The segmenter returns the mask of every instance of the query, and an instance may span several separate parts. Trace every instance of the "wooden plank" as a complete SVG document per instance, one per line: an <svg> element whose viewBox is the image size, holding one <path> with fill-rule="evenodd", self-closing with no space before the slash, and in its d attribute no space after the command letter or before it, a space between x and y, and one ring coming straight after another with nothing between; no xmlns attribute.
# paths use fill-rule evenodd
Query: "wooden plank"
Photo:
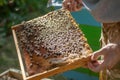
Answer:
<svg viewBox="0 0 120 80"><path fill-rule="evenodd" d="M23 63L22 56L20 52L20 48L19 48L17 39L16 34L14 29L12 29L13 36L16 48L17 52L20 65L21 71L22 71L22 75L24 80L26 79L25 69ZM19 26L18 25L18 27L19 27Z"/></svg>
<svg viewBox="0 0 120 80"><path fill-rule="evenodd" d="M27 80L39 80L43 78L48 78L46 77L52 76L59 73L67 71L73 69L83 66L88 62L86 61L90 61L90 57L86 57L88 58L83 58L75 61L71 63L64 66L58 67L54 69L48 71L42 72L44 73L39 73L29 77L27 77Z"/></svg>
<svg viewBox="0 0 120 80"><path fill-rule="evenodd" d="M23 80L23 78L20 70L12 69L10 69L10 73L9 71L10 76L19 80Z"/></svg>
<svg viewBox="0 0 120 80"><path fill-rule="evenodd" d="M23 80L22 75L19 70L13 69L9 69L0 74L0 78L2 78L2 77L7 75L8 76L12 78L18 79L19 80Z"/></svg>
<svg viewBox="0 0 120 80"><path fill-rule="evenodd" d="M8 70L4 71L4 72L0 74L0 78L4 76L5 75L9 74L9 71L11 70Z"/></svg>

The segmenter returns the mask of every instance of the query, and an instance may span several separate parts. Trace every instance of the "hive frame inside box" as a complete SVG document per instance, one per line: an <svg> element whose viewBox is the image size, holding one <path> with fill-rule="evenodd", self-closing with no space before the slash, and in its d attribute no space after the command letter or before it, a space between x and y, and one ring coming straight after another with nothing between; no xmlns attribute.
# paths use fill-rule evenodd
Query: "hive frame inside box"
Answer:
<svg viewBox="0 0 120 80"><path fill-rule="evenodd" d="M19 45L18 44L17 36L15 30L19 28L20 27L22 27L22 24L20 24L12 27L12 31L13 35L16 48L19 61L22 74L23 78L23 80L39 80L43 78L46 78L53 75L63 72L77 68L85 65L87 61L90 61L90 57L86 56L84 58L84 56L77 60L75 60L70 63L63 66L57 67L53 69L46 71L45 71L42 73L38 73L31 76L27 76L26 73L25 67L22 56Z"/></svg>

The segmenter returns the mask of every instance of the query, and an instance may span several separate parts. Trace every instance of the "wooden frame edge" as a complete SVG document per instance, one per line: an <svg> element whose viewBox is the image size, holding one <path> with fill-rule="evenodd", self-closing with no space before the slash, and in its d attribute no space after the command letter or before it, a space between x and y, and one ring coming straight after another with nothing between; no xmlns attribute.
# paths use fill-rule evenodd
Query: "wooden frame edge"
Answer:
<svg viewBox="0 0 120 80"><path fill-rule="evenodd" d="M20 52L17 39L16 34L14 29L17 27L19 27L17 24L13 29L12 27L12 31L15 44L17 52L20 65L21 71L23 78L23 80L26 80L26 75L23 63L21 52Z"/></svg>
<svg viewBox="0 0 120 80"><path fill-rule="evenodd" d="M91 57L86 57L88 58L82 58L78 60L72 62L64 66L57 67L51 70L46 71L42 73L39 73L29 77L27 77L27 80L39 80L43 78L46 78L53 75L63 72L73 69L78 68L85 65L88 60L89 62L90 58Z"/></svg>

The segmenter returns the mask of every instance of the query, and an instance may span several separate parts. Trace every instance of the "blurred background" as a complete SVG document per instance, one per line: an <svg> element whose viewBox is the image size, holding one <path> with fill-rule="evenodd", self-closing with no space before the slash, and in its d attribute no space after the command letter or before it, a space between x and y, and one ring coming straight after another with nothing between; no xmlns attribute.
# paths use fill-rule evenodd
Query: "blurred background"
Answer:
<svg viewBox="0 0 120 80"><path fill-rule="evenodd" d="M23 21L26 21L32 19L36 17L41 16L55 9L52 7L47 8L46 6L47 4L47 0L0 0L0 72L2 72L7 69L10 68L18 68L19 70L19 66L18 59L16 53L16 51L12 35L11 28L14 25L19 24Z"/></svg>
<svg viewBox="0 0 120 80"><path fill-rule="evenodd" d="M56 1L58 0L52 0L54 1L50 4L48 4L48 0L0 0L0 73L1 73L6 70L10 68L20 69L19 63L15 46L14 41L12 35L11 28L13 25L20 24L21 22L29 20L35 18L39 16L41 16L51 11L61 8L61 6L62 0ZM77 12L73 12L71 13L74 18L75 18L76 22L80 25L80 29L81 29L87 38L88 40L88 42L93 50L94 51L98 50L100 47L99 42L101 26L92 16L84 7L82 10ZM68 78L68 80L98 80L98 74L95 73L87 69L81 68L79 68L77 69L63 73L64 76ZM47 6L49 5L50 7ZM77 76L74 76L75 75Z"/></svg>

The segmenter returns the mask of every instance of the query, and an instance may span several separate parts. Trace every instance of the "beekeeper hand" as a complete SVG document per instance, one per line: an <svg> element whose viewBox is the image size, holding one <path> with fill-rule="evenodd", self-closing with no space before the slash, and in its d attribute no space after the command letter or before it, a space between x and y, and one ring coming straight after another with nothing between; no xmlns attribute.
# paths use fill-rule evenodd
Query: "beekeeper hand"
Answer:
<svg viewBox="0 0 120 80"><path fill-rule="evenodd" d="M97 51L92 54L91 58L91 62L88 63L88 68L95 72L98 72L102 70L109 69L113 68L116 64L118 64L119 61L120 63L120 45L116 44L111 44L113 43L109 44ZM102 62L97 59L101 56L103 56L103 61Z"/></svg>
<svg viewBox="0 0 120 80"><path fill-rule="evenodd" d="M83 0L64 0L63 2L63 6L62 4L63 8L70 10L68 11L77 11L81 10L82 6L83 6L82 1Z"/></svg>

